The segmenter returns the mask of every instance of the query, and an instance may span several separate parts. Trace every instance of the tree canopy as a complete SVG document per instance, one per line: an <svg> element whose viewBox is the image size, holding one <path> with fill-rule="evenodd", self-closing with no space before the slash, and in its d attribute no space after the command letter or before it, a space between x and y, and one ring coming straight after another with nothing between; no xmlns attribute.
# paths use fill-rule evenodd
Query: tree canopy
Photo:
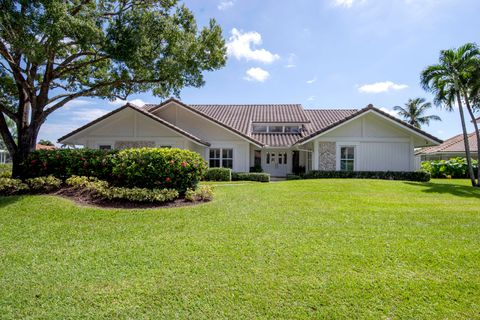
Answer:
<svg viewBox="0 0 480 320"><path fill-rule="evenodd" d="M151 91L155 96L162 97L179 94L181 89L188 86L199 87L204 84L203 72L222 68L226 61L226 51L221 29L213 19L207 26L199 29L192 12L176 0L123 0L119 1L101 0L92 1L86 0L39 0L35 1L19 0L2 0L0 4L0 133L14 159L14 167L34 147L40 127L50 114L72 100L83 96L113 99L117 98L124 99L132 93ZM10 135L6 122L6 116L17 124L18 142Z"/></svg>

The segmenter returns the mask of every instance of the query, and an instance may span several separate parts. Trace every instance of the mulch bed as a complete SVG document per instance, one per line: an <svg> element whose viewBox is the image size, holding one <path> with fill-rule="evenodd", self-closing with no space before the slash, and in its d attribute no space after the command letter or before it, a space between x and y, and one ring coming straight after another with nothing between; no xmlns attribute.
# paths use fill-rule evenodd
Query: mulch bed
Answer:
<svg viewBox="0 0 480 320"><path fill-rule="evenodd" d="M197 205L209 201L201 201L193 202L180 198L170 202L158 203L152 203L146 202L146 203L116 200L107 200L96 197L90 193L82 190L78 190L70 188L63 188L50 194L62 197L73 201L82 206L117 209L147 209L162 208L181 207Z"/></svg>

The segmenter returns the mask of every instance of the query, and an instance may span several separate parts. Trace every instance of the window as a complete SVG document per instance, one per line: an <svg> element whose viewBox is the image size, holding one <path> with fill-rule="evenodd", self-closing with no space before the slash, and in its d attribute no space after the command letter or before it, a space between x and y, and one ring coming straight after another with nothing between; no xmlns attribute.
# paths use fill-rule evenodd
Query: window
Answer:
<svg viewBox="0 0 480 320"><path fill-rule="evenodd" d="M161 148L165 148L169 149L173 147L170 145L163 145L159 147Z"/></svg>
<svg viewBox="0 0 480 320"><path fill-rule="evenodd" d="M282 133L283 131L283 126L269 126L268 131L270 133Z"/></svg>
<svg viewBox="0 0 480 320"><path fill-rule="evenodd" d="M233 149L229 148L221 149L223 148L211 148L209 152L209 164L210 168L217 167L233 168Z"/></svg>
<svg viewBox="0 0 480 320"><path fill-rule="evenodd" d="M112 146L110 145L99 145L99 149L102 150L111 150L112 148Z"/></svg>
<svg viewBox="0 0 480 320"><path fill-rule="evenodd" d="M262 167L261 166L261 151L259 150L255 150L254 153L254 166Z"/></svg>
<svg viewBox="0 0 480 320"><path fill-rule="evenodd" d="M345 147L341 147L340 150L340 170L343 171L354 171L355 165L355 147L351 146L347 146Z"/></svg>
<svg viewBox="0 0 480 320"><path fill-rule="evenodd" d="M287 133L299 133L300 131L300 127L298 126L285 126L284 128L284 132Z"/></svg>
<svg viewBox="0 0 480 320"><path fill-rule="evenodd" d="M222 167L232 169L233 167L233 149L222 149Z"/></svg>
<svg viewBox="0 0 480 320"><path fill-rule="evenodd" d="M267 133L267 126L263 125L253 125L253 129L252 127L254 133Z"/></svg>

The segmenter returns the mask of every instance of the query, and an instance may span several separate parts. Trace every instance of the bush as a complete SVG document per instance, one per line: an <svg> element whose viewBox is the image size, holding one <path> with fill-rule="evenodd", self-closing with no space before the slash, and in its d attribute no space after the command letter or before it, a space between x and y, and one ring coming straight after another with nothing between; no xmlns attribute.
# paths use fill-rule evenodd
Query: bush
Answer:
<svg viewBox="0 0 480 320"><path fill-rule="evenodd" d="M10 164L0 164L0 178L11 178L12 172L12 165Z"/></svg>
<svg viewBox="0 0 480 320"><path fill-rule="evenodd" d="M51 192L60 188L62 184L61 180L53 176L48 176L46 177L40 177L27 179L26 182L32 191L39 192Z"/></svg>
<svg viewBox="0 0 480 320"><path fill-rule="evenodd" d="M231 181L232 179L232 173L231 169L227 168L209 168L204 178L204 180L209 181Z"/></svg>
<svg viewBox="0 0 480 320"><path fill-rule="evenodd" d="M125 200L133 202L150 202L161 203L175 200L179 195L178 191L173 189L156 189L138 188L110 187L108 182L92 177L82 177L74 176L66 180L67 185L74 189L86 191L95 197L106 200Z"/></svg>
<svg viewBox="0 0 480 320"><path fill-rule="evenodd" d="M294 174L288 174L286 178L288 180L298 180L302 179L302 177L298 175Z"/></svg>
<svg viewBox="0 0 480 320"><path fill-rule="evenodd" d="M415 181L424 182L428 182L430 179L430 174L422 171L412 172L377 171L311 171L301 176L306 179L338 178L359 179L371 179L394 180Z"/></svg>
<svg viewBox="0 0 480 320"><path fill-rule="evenodd" d="M20 180L19 179L5 178L0 178L0 195L13 195L23 193L28 191L29 189L28 185L24 183Z"/></svg>
<svg viewBox="0 0 480 320"><path fill-rule="evenodd" d="M38 150L31 153L27 159L22 165L25 167L29 178L47 176L51 175L64 180L72 176L88 176L97 177L105 180L110 178L112 170L112 164L111 160L117 151L105 150L86 149L66 149L44 150Z"/></svg>
<svg viewBox="0 0 480 320"><path fill-rule="evenodd" d="M236 173L232 173L232 181L248 181L265 182L269 182L270 180L270 174L266 173L238 173L234 172Z"/></svg>
<svg viewBox="0 0 480 320"><path fill-rule="evenodd" d="M260 165L257 165L250 167L249 172L252 173L262 173L264 172L262 167Z"/></svg>
<svg viewBox="0 0 480 320"><path fill-rule="evenodd" d="M183 194L188 188L195 189L198 183L206 173L207 167L205 160L197 153L191 151L174 148L141 148L137 149L126 149L118 152L112 159L113 166L112 177L112 182L118 186L157 189L174 189Z"/></svg>
<svg viewBox="0 0 480 320"><path fill-rule="evenodd" d="M210 186L200 186L199 188L195 190L191 189L188 189L185 194L185 200L193 202L200 201L209 201L213 199L213 188Z"/></svg>
<svg viewBox="0 0 480 320"><path fill-rule="evenodd" d="M457 157L449 160L440 160L428 161L422 162L422 170L430 174L432 178L468 178L469 176L467 162L466 158ZM478 161L473 159L473 166L475 175L477 175L477 171Z"/></svg>

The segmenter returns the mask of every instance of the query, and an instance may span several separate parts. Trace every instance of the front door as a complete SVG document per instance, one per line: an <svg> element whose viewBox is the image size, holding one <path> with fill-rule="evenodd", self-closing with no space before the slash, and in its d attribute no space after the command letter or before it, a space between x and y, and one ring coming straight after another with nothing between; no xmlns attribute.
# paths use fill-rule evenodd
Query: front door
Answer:
<svg viewBox="0 0 480 320"><path fill-rule="evenodd" d="M287 151L266 151L265 154L265 160L264 171L268 173L273 176L283 177L287 175L288 169L289 155Z"/></svg>

